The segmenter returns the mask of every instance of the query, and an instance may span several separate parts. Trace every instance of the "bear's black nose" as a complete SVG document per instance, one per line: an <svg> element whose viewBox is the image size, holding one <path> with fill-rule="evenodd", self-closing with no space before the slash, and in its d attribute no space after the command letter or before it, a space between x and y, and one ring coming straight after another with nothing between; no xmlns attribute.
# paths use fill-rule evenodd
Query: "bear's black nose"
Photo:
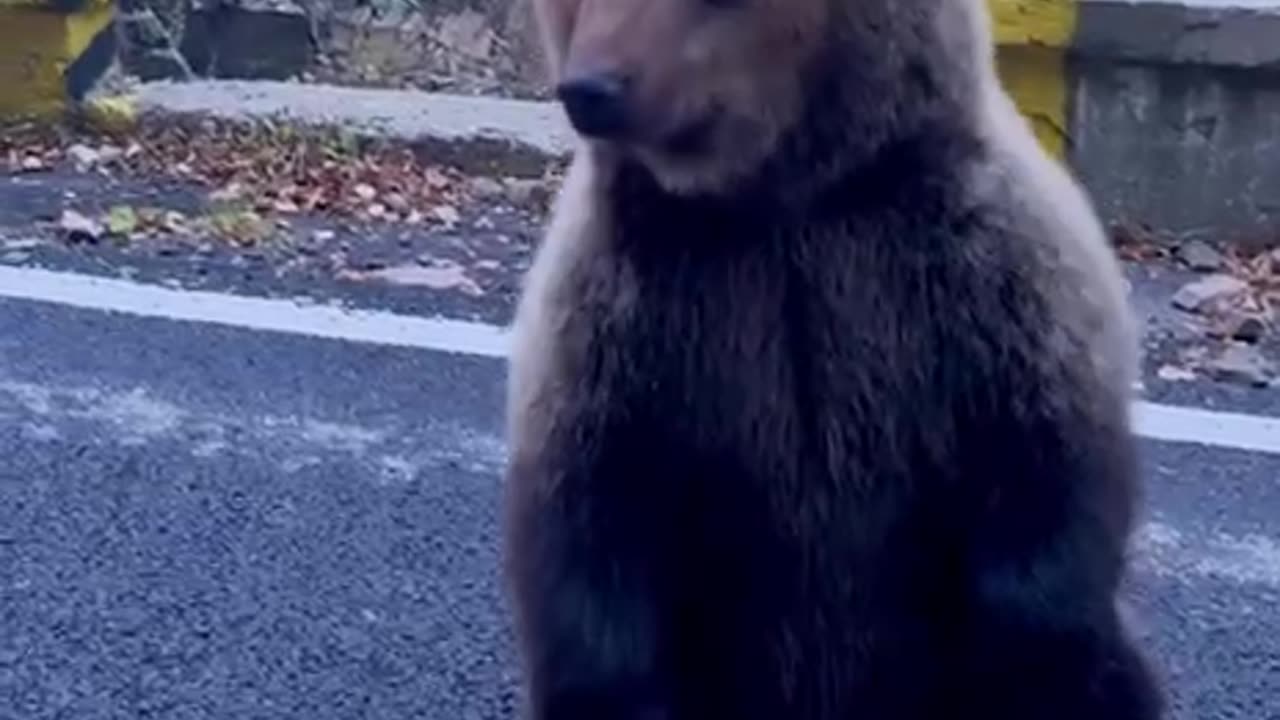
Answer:
<svg viewBox="0 0 1280 720"><path fill-rule="evenodd" d="M612 73L600 73L572 78L559 84L556 89L557 97L563 105L573 127L582 135L602 139L613 139L622 134L628 123L628 103L626 83L622 77Z"/></svg>

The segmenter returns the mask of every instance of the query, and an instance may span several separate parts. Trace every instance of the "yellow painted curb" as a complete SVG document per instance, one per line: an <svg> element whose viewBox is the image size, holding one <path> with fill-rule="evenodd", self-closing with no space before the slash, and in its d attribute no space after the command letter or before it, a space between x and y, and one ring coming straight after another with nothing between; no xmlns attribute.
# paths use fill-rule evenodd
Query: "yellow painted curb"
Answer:
<svg viewBox="0 0 1280 720"><path fill-rule="evenodd" d="M112 23L115 13L115 0L61 0L57 2L44 2L37 0L0 0L0 115L42 116L62 112L70 105L79 101L110 64L115 53L115 38Z"/></svg>
<svg viewBox="0 0 1280 720"><path fill-rule="evenodd" d="M1079 16L1079 0L987 0L991 13L993 36L996 46L996 62L1003 84L1022 112L1030 120L1040 143L1058 159L1064 158L1069 133L1066 55L1075 35Z"/></svg>

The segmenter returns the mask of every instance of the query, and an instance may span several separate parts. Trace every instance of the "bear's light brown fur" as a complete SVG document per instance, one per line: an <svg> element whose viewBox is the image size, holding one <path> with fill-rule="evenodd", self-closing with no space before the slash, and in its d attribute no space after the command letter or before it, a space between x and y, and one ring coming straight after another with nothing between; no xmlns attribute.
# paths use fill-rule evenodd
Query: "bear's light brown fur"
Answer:
<svg viewBox="0 0 1280 720"><path fill-rule="evenodd" d="M606 71L625 78L626 132L582 139L517 308L510 373L505 556L531 720L933 720L971 715L986 720L1154 720L1162 698L1114 608L1138 495L1138 457L1128 418L1137 347L1120 275L1089 201L1069 175L1042 152L995 79L984 7L976 0L536 0L555 82Z"/></svg>

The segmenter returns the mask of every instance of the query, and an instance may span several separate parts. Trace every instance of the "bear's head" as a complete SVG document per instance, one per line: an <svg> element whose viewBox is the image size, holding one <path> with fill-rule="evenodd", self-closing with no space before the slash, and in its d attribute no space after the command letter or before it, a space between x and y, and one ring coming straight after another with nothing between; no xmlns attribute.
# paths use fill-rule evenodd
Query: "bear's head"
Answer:
<svg viewBox="0 0 1280 720"><path fill-rule="evenodd" d="M822 126L801 129L808 163L828 163L856 144L873 145L914 122L921 113L938 112L942 95L961 98L947 113L974 100L963 100L965 71L974 69L977 47L984 42L980 0L534 0L555 93L575 131L590 143L641 162L669 192L718 191L757 170L805 123Z"/></svg>

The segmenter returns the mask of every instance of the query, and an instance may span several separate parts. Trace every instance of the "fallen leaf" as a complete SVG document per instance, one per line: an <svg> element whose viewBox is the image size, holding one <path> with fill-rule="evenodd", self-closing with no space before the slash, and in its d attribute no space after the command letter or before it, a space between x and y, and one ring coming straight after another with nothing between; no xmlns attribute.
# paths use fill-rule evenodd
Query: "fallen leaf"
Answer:
<svg viewBox="0 0 1280 720"><path fill-rule="evenodd" d="M134 232L139 223L139 216L132 207L121 205L112 207L107 216L105 223L108 232L113 235L127 236Z"/></svg>

